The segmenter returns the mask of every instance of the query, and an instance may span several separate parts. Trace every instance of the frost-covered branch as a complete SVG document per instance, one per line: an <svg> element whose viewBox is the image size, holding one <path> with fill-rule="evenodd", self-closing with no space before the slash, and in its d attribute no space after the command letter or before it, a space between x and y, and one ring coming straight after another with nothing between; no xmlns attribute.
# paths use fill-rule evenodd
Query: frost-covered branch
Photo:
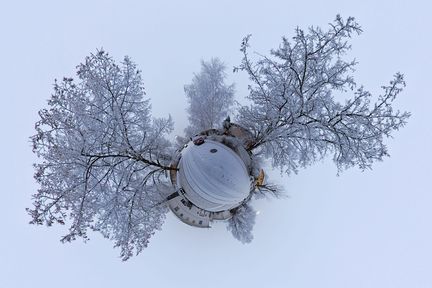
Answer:
<svg viewBox="0 0 432 288"><path fill-rule="evenodd" d="M227 228L233 235L236 239L243 243L249 243L253 240L253 236L252 232L254 224L255 224L256 212L251 206L245 204L235 209L233 218L229 218Z"/></svg>
<svg viewBox="0 0 432 288"><path fill-rule="evenodd" d="M119 66L103 50L86 58L85 62L77 66L78 84L70 77L54 84L54 92L48 103L49 108L39 111L40 119L36 124L36 134L32 138L34 152L43 160L35 166L36 170L35 177L41 187L34 196L34 208L28 210L34 224L42 224L65 223L70 219L69 233L62 238L63 243L80 237L87 239L87 229L99 231L106 237L115 241L115 246L121 247L121 257L126 261L134 252L139 253L147 244L154 231L161 228L167 209L164 205L159 205L164 199L156 189L155 184L165 180L165 171L169 169L170 143L164 138L172 129L172 119L151 119L149 100L143 99L144 94L140 72L127 56Z"/></svg>
<svg viewBox="0 0 432 288"><path fill-rule="evenodd" d="M387 149L383 142L383 137L390 137L392 132L404 126L410 114L406 112L393 111L392 103L405 85L402 73L397 73L389 85L383 87L383 91L376 101L372 101L372 95L362 87L358 87L352 75L356 61L343 61L342 56L352 47L347 43L350 36L361 33L361 27L350 17L345 21L338 15L327 32L312 26L307 33L297 28L291 43L287 38L283 38L280 47L270 52L270 57L262 56L254 63L248 53L250 35L244 38L241 48L243 59L240 66L235 70L242 70L248 73L253 84L249 86L251 105L241 107L237 121L243 126L253 132L255 140L252 149L258 150L272 159L273 166L278 167L289 173L311 164L331 153L339 170L355 166L365 169L370 168L372 163L388 155ZM352 92L353 97L343 103L336 101L334 95L335 91Z"/></svg>

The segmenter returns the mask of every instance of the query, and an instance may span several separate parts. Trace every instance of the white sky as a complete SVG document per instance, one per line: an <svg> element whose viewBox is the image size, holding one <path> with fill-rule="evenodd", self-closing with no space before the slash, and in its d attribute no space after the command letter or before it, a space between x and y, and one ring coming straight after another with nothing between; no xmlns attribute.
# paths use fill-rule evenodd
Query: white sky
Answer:
<svg viewBox="0 0 432 288"><path fill-rule="evenodd" d="M430 111L432 103L430 92L432 8L428 1L301 1L223 1L79 1L0 1L0 58L1 110L0 117L2 162L0 168L1 189L0 214L3 224L0 240L0 287L115 287L134 286L157 287L345 287L432 287L432 193L429 183L432 174L430 169L432 133ZM152 100L154 116L171 114L176 122L176 130L181 131L186 125L184 111L186 102L182 88L199 69L200 60L218 56L230 67L239 63L241 56L239 49L242 37L251 32L253 50L264 53L277 46L282 35L292 37L295 26L326 25L339 13L344 17L355 16L365 32L353 40L353 54L358 61L357 81L375 94L399 70L406 75L407 87L396 104L399 109L411 111L413 115L407 126L387 142L392 156L369 171L350 170L337 177L335 167L329 162L320 163L293 176L280 178L276 171L272 177L286 188L289 199L254 202L255 208L261 211L254 230L255 239L252 244L244 245L236 241L220 224L207 231L187 226L170 215L162 230L152 238L150 245L142 254L123 264L118 257L119 251L112 248L113 243L96 234L90 234L91 240L84 245L81 240L63 245L58 240L65 232L64 227L45 228L28 225L29 218L24 209L31 205L31 196L38 188L32 177L34 157L28 138L32 133L38 110L44 107L51 93L53 79L73 75L75 66L88 54L102 47L118 60L128 54L142 70L147 93ZM230 73L230 80L237 82L237 98L242 99L247 92L246 75Z"/></svg>

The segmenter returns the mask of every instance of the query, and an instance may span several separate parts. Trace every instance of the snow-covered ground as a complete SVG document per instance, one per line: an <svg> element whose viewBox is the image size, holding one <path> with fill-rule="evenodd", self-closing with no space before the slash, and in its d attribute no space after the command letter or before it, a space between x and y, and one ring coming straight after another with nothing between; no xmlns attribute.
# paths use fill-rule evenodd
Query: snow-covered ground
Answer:
<svg viewBox="0 0 432 288"><path fill-rule="evenodd" d="M53 2L49 1L5 1L0 4L1 105L0 122L2 134L0 148L3 152L0 175L3 184L0 211L3 222L1 237L0 287L112 287L127 286L172 287L377 287L432 287L432 254L430 170L432 134L430 111L432 104L429 85L432 62L430 55L431 4L427 1L311 1L294 3L290 1L223 1L213 3L193 1L155 1L151 4L137 1L108 2L102 1ZM31 206L31 196L38 188L32 177L35 157L31 151L29 136L33 134L38 110L44 107L51 93L54 79L72 75L75 67L90 52L102 47L118 60L128 54L142 70L147 94L152 100L154 116L166 116L169 112L175 121L175 131L180 134L186 126L184 86L200 68L200 60L218 56L229 68L240 63L240 40L250 32L252 48L263 55L279 45L282 34L291 37L296 26L304 28L310 25L326 26L339 13L344 17L355 16L365 33L353 39L352 56L358 60L356 80L376 95L398 70L406 75L407 87L396 102L396 108L413 113L407 125L387 141L391 157L375 164L372 171L361 172L353 169L336 176L337 170L328 160L289 177L280 177L277 170L269 176L287 189L288 199L255 201L253 207L261 212L256 219L253 242L245 246L231 237L224 225L217 224L211 229L199 229L185 225L170 214L162 230L154 235L149 246L141 255L123 263L109 241L92 232L89 243L60 244L59 238L67 232L63 227L37 227L26 224L30 220L24 209ZM241 101L247 93L247 75L229 74L228 80L236 82L237 100Z"/></svg>

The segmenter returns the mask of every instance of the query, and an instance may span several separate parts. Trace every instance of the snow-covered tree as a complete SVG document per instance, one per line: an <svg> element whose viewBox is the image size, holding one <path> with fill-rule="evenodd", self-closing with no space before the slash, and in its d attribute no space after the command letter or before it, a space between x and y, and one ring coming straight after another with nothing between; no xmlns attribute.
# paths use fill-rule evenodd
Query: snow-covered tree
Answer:
<svg viewBox="0 0 432 288"><path fill-rule="evenodd" d="M253 240L253 236L252 232L254 224L255 224L256 212L250 205L244 204L236 209L233 213L233 217L228 220L227 230L231 232L234 237L238 240L243 243L249 243Z"/></svg>
<svg viewBox="0 0 432 288"><path fill-rule="evenodd" d="M190 137L205 130L219 127L225 117L227 117L229 110L233 103L234 99L234 84L229 85L225 83L226 76L225 69L225 65L217 58L212 58L209 62L201 61L201 71L193 77L191 84L185 85L184 90L188 100L189 105L187 109L189 121L189 125L185 130L186 136Z"/></svg>
<svg viewBox="0 0 432 288"><path fill-rule="evenodd" d="M216 128L196 138L191 145L201 145L208 139L229 146L245 164L246 179L250 179L248 195L241 203L229 208L233 215L226 228L242 243L250 243L256 214L248 201L268 196L281 197L280 188L267 182L260 160L269 157L273 166L289 173L312 164L330 154L340 171L353 166L365 169L388 154L384 139L403 126L411 114L393 110L392 103L405 85L402 74L398 73L376 98L361 86L357 85L352 75L356 62L342 59L350 47L348 41L352 35L362 32L360 26L351 18L344 20L338 15L327 31L312 26L307 33L297 27L293 41L283 38L279 48L272 50L269 56L258 55L256 61L249 56L249 36L245 37L241 46L243 56L240 66L234 69L245 71L250 76L249 95L250 105L239 107L235 124L228 118L222 123L233 103L234 85L226 85L225 65L217 58L202 63L201 72L195 75L191 84L184 86L189 103L189 127L185 130L188 137L207 129ZM197 198L210 191L201 191L188 194L188 181L177 181L184 141L175 155L167 136L172 130L172 120L151 118L149 101L145 96L140 72L127 56L119 66L105 51L97 51L77 67L78 81L66 78L54 84L54 92L48 103L49 108L39 111L40 119L35 125L36 133L32 138L33 151L43 160L35 165L35 177L41 188L33 195L34 207L27 209L32 218L31 223L51 225L57 223L71 225L62 242L68 242L80 237L87 239L88 230L99 231L105 237L114 241L116 247L120 247L123 261L140 252L148 245L150 237L161 228L168 210L166 203L178 197L191 208L193 204L202 217L211 215L212 211L204 211L195 203L203 203ZM208 177L203 177L195 185L206 188ZM337 101L338 94L352 96ZM197 156L204 161L211 161L212 157ZM218 201L218 195L211 195L213 200ZM218 149L211 149L208 153L216 153Z"/></svg>
<svg viewBox="0 0 432 288"><path fill-rule="evenodd" d="M104 51L99 51L77 67L78 83L71 78L66 78L54 84L54 92L48 103L50 109L43 109L39 113L41 119L36 123L37 134L32 137L33 149L44 162L35 165L36 171L35 177L41 187L34 196L34 209L28 209L33 224L42 224L65 223L67 218L71 219L69 231L61 241L72 241L78 236L87 239L87 229L101 232L105 237L115 241L115 246L121 247L121 256L124 260L146 247L151 236L163 224L167 208L163 205L164 199L156 189L157 181L165 181L164 172L170 169L170 143L163 137L172 130L172 119L153 119L150 114L149 100L144 98L144 91L140 72L129 58L125 58L121 65L117 65Z"/></svg>
<svg viewBox="0 0 432 288"><path fill-rule="evenodd" d="M370 168L372 163L388 155L383 139L405 124L410 114L393 110L392 103L405 85L402 74L397 73L389 85L383 86L382 94L375 100L370 93L361 86L357 85L352 75L356 61L346 61L341 57L352 47L347 43L352 34L359 34L362 30L351 16L345 21L338 15L327 32L318 27L311 27L307 33L297 27L292 42L284 37L279 47L271 51L269 56L259 55L257 61L253 62L248 53L250 35L244 38L241 47L243 58L240 66L235 69L246 71L253 85L249 86L251 105L240 107L237 122L251 131L254 135L254 144L252 149L255 153L259 151L272 160L272 165L288 173L309 165L329 154L333 154L333 159L339 170L355 166L361 169ZM335 92L350 92L353 96L342 102L336 100Z"/></svg>

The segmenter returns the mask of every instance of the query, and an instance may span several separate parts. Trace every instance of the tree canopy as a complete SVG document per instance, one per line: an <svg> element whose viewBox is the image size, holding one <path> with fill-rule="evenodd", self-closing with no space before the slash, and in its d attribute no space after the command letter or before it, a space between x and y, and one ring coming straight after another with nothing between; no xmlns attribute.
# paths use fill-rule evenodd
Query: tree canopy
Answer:
<svg viewBox="0 0 432 288"><path fill-rule="evenodd" d="M72 241L78 236L87 239L87 229L101 232L104 236L113 240L121 249L121 256L125 259L131 256L134 250L138 253L147 245L155 230L159 230L164 220L167 208L159 203L163 200L155 185L160 181L166 181L163 172L169 168L170 144L164 137L172 130L172 119L155 119L151 117L149 100L145 99L140 72L132 61L126 57L119 67L105 51L100 51L86 58L85 62L77 66L78 83L71 78L66 78L54 84L54 93L48 103L49 109L42 109L39 113L41 119L35 125L37 134L32 137L33 151L45 161L34 165L36 169L35 178L41 186L34 196L34 209L28 209L34 224L47 224L71 222L68 234L63 237L61 241Z"/></svg>
<svg viewBox="0 0 432 288"><path fill-rule="evenodd" d="M370 168L374 161L382 159L389 154L382 138L391 136L393 131L403 127L410 115L408 112L393 111L392 103L405 85L402 73L397 73L388 85L383 86L382 94L374 102L371 93L356 83L352 74L356 64L355 60L347 61L342 58L351 47L348 41L352 35L359 34L362 30L351 16L345 21L338 15L327 31L317 27L310 27L307 33L298 27L291 42L284 36L279 48L270 51L270 56L259 55L257 61L253 62L249 55L250 35L244 38L241 47L243 58L240 65L234 69L244 71L248 74L251 81L248 98L253 104L239 108L237 122L248 129L254 134L254 151L260 151L272 160L272 165L288 173L297 171L301 167L306 167L331 153L339 170L357 165L361 169ZM336 101L335 92L351 93L350 98L342 102Z"/></svg>

